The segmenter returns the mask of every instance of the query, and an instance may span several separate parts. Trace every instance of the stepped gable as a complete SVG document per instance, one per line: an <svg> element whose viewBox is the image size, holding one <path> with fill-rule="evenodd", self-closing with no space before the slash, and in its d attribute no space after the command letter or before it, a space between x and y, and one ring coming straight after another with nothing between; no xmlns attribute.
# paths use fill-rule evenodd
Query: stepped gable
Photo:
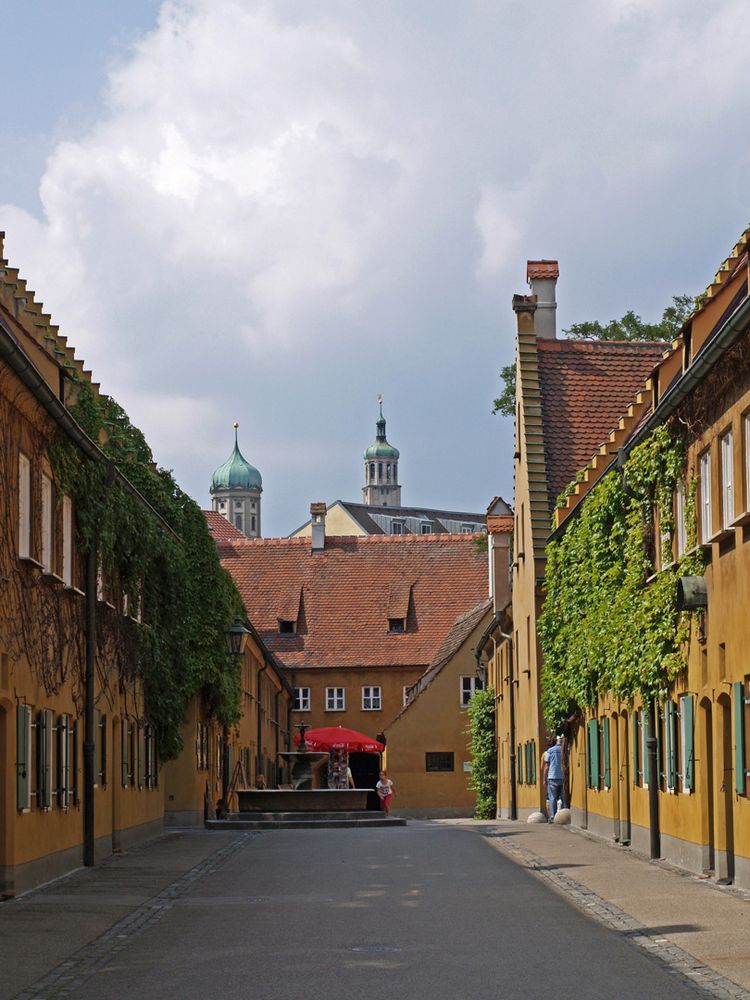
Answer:
<svg viewBox="0 0 750 1000"><path fill-rule="evenodd" d="M57 326L52 323L51 316L43 311L43 304L36 300L34 291L28 288L26 280L20 277L19 270L11 267L4 255L4 232L0 231L0 315L5 323L19 340L34 364L44 372L44 368L34 356L35 350L44 354L69 380L67 384L74 384L84 380L90 383L95 393L99 394L99 384L92 381L92 372L84 368L84 362L76 357L73 348L68 345L66 336L61 335ZM60 386L50 386L57 392Z"/></svg>
<svg viewBox="0 0 750 1000"><path fill-rule="evenodd" d="M324 550L313 552L308 537L219 542L221 562L234 578L251 620L265 643L286 667L350 667L429 666L458 618L487 598L487 555L478 550L473 535L433 535L327 536ZM299 606L294 634L279 634L279 620L288 620L289 608ZM396 605L407 616L404 633L388 632Z"/></svg>
<svg viewBox="0 0 750 1000"><path fill-rule="evenodd" d="M206 519L209 531L217 545L226 541L230 541L243 540L246 536L232 524L228 521L226 517L217 511L209 510L204 510L203 513Z"/></svg>
<svg viewBox="0 0 750 1000"><path fill-rule="evenodd" d="M541 396L549 509L553 509L559 495L575 478L577 472L586 466L659 362L669 345L659 342L575 340L545 340L538 337L536 346Z"/></svg>

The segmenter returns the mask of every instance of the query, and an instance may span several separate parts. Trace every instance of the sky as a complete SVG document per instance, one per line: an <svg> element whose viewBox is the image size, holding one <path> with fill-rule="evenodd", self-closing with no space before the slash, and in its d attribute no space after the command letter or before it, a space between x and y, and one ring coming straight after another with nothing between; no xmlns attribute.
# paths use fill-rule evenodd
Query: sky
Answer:
<svg viewBox="0 0 750 1000"><path fill-rule="evenodd" d="M263 534L285 535L307 520L310 501L361 498L363 451L374 439L378 394L383 394L389 441L399 448L403 503L482 512L497 493L512 501L512 422L491 414L500 368L514 359L513 293L524 293L526 259L559 259L558 327L635 312L654 321L675 294L701 292L748 222L750 89L745 85L750 29L745 0L580 0L575 4L505 0L183 0L116 3L0 0L6 14L0 45L6 96L0 127L0 229L6 230L6 252L99 382L145 433L157 459L205 507L211 474L230 455L236 419L242 452L263 473Z"/></svg>

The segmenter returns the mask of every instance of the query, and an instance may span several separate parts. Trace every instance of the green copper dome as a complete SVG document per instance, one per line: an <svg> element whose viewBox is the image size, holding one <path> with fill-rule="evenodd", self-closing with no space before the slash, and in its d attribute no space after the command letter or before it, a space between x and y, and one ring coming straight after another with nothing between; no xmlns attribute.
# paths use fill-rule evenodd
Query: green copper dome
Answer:
<svg viewBox="0 0 750 1000"><path fill-rule="evenodd" d="M260 472L243 457L239 449L237 439L237 425L235 425L235 443L233 451L228 460L215 471L212 477L210 492L235 489L262 489L262 478Z"/></svg>
<svg viewBox="0 0 750 1000"><path fill-rule="evenodd" d="M380 405L380 414L376 424L376 439L374 443L364 451L364 456L365 462L374 459L397 460L400 456L398 449L389 444L386 439L386 421L382 412L382 402Z"/></svg>

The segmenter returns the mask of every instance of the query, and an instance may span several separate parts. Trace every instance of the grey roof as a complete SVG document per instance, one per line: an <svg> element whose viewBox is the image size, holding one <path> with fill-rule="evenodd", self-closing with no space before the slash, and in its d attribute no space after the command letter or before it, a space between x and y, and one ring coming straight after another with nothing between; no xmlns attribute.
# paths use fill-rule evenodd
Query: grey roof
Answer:
<svg viewBox="0 0 750 1000"><path fill-rule="evenodd" d="M395 519L404 522L404 533L413 533L419 522L427 521L431 523L433 533L452 533L460 529L457 524L476 524L478 530L484 530L486 518L484 513L457 511L446 511L427 507L382 505L378 505L339 501L341 505L364 530L371 534L385 534L387 521Z"/></svg>

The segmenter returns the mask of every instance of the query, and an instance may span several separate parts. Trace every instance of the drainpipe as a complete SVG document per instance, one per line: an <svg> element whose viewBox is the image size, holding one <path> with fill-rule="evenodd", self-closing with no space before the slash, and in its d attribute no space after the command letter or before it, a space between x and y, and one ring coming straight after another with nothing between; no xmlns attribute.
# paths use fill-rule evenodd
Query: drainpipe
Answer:
<svg viewBox="0 0 750 1000"><path fill-rule="evenodd" d="M95 694L94 689L96 643L97 562L96 548L92 547L86 558L85 633L85 692L83 758L83 862L85 867L93 867L95 863L95 820L94 807L95 765L94 756L95 752L94 711Z"/></svg>
<svg viewBox="0 0 750 1000"><path fill-rule="evenodd" d="M510 820L517 820L516 760L515 703L515 697L513 671L513 640L511 635L499 629L499 619L496 615L489 624L482 636L475 650L475 656L479 670L482 652L487 641L492 633L497 630L500 638L508 643L508 675L509 697L509 738L510 742L509 755L510 801Z"/></svg>
<svg viewBox="0 0 750 1000"><path fill-rule="evenodd" d="M656 730L656 708L654 699L649 703L648 716L648 733L646 744L649 766L649 812L650 834L650 857L655 860L661 856L659 817L659 801L658 797L659 783Z"/></svg>

